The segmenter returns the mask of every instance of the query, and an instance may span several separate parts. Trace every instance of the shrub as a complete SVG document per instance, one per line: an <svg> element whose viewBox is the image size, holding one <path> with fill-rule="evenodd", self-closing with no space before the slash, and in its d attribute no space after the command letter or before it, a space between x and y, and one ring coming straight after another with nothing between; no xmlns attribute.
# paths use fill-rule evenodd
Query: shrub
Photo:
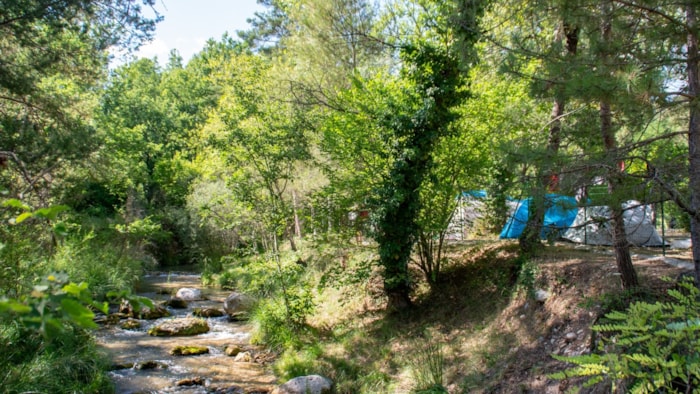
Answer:
<svg viewBox="0 0 700 394"><path fill-rule="evenodd" d="M130 290L139 279L143 269L143 262L131 254L115 245L108 242L99 241L91 233L86 235L74 235L69 237L57 247L56 252L49 260L47 269L51 271L61 271L67 273L72 280L80 282L89 282L95 298L101 298L109 292Z"/></svg>
<svg viewBox="0 0 700 394"><path fill-rule="evenodd" d="M30 294L20 300L0 298L0 347L5 351L0 362L0 386L7 392L72 392L97 393L114 391L104 372L106 365L103 357L97 353L92 337L86 329L97 327L93 321L94 314L89 307L106 312L107 305L93 302L85 283L77 284L68 281L64 274L50 275L34 288Z"/></svg>
<svg viewBox="0 0 700 394"><path fill-rule="evenodd" d="M289 349L282 353L278 360L275 362L274 369L276 375L284 380L289 380L299 376L314 374L318 374L321 367L319 363L322 352L318 346L309 346L302 350Z"/></svg>
<svg viewBox="0 0 700 394"><path fill-rule="evenodd" d="M251 339L252 343L264 344L278 351L290 348L295 348L300 346L301 342L298 336L298 328L288 323L285 316L285 309L283 303L278 300L271 299L260 302L252 313L250 319L253 323L253 327Z"/></svg>
<svg viewBox="0 0 700 394"><path fill-rule="evenodd" d="M261 300L251 315L251 320L254 324L253 340L259 343L263 343L282 350L300 343L298 336L306 327L306 319L313 311L315 307L311 286L306 278L304 266L297 263L298 257L293 253L282 258L274 256L267 258L263 256L256 256L239 260L234 266L218 276L219 285L225 288L232 288L250 294Z"/></svg>
<svg viewBox="0 0 700 394"><path fill-rule="evenodd" d="M576 364L576 367L551 375L555 379L563 379L574 377L586 377L585 387L609 380L613 389L624 383L629 383L629 393L679 392L695 392L700 386L700 292L690 280L683 280L677 289L668 290L671 302L634 302L623 312L612 312L606 315L608 322L591 327L594 331L604 334L598 344L599 353L569 357L553 356L557 359Z"/></svg>

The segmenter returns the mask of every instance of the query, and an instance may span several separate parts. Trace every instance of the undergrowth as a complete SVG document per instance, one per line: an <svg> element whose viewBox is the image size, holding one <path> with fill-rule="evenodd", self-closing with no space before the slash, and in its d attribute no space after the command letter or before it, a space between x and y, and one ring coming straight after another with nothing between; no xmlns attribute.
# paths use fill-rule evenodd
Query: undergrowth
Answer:
<svg viewBox="0 0 700 394"><path fill-rule="evenodd" d="M113 393L114 389L106 371L108 367L107 358L98 351L90 333L82 329L66 326L64 335L47 338L32 330L27 329L16 321L4 319L0 323L0 346L3 350L3 355L0 359L0 385L3 393Z"/></svg>
<svg viewBox="0 0 700 394"><path fill-rule="evenodd" d="M606 380L613 392L621 387L632 393L682 392L686 393L695 392L700 388L700 291L690 279L680 283L678 289L671 289L667 292L671 300L664 302L657 301L653 303L642 301L633 302L625 311L617 311L606 314L604 323L593 326L593 330L601 334L596 353L570 357L553 356L557 358L577 366L552 375L555 379L565 379L573 377L586 377L585 386L588 387Z"/></svg>
<svg viewBox="0 0 700 394"><path fill-rule="evenodd" d="M516 292L531 288L536 272L535 266L518 257L515 249L510 245L496 247L480 246L464 252L464 257L445 266L443 280L433 292L429 286L417 286L414 308L402 314L386 314L383 308L381 290L381 275L366 247L346 248L337 254L325 253L331 259L322 263L310 257L306 275L308 281L318 283L317 307L309 318L311 330L297 334L298 342L282 352L275 366L275 373L283 380L309 374L319 374L332 378L337 393L447 393L446 382L457 350L440 331L465 328L478 330L497 316L497 312ZM277 324L275 331L278 335L287 335ZM319 272L314 267L324 267Z"/></svg>

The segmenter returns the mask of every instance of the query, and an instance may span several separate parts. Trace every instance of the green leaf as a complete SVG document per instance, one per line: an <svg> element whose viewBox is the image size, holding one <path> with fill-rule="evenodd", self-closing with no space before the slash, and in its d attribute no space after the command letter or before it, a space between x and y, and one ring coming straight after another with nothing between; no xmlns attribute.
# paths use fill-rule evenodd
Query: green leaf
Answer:
<svg viewBox="0 0 700 394"><path fill-rule="evenodd" d="M15 218L15 224L19 224L26 220L27 219L32 217L34 215L30 212L24 212Z"/></svg>
<svg viewBox="0 0 700 394"><path fill-rule="evenodd" d="M63 223L58 223L53 226L53 230L56 235L64 237L68 235L68 233L67 226Z"/></svg>
<svg viewBox="0 0 700 394"><path fill-rule="evenodd" d="M20 200L16 199L11 199L4 201L0 206L20 209L26 211L30 211L31 207L21 202Z"/></svg>
<svg viewBox="0 0 700 394"><path fill-rule="evenodd" d="M88 284L85 282L81 282L80 284L76 284L72 282L67 284L62 288L63 291L76 297L76 298L80 298L82 293L88 288Z"/></svg>
<svg viewBox="0 0 700 394"><path fill-rule="evenodd" d="M140 305L144 305L147 307L152 309L154 306L153 301L146 297L136 296L131 296L127 298L130 302L135 303Z"/></svg>
<svg viewBox="0 0 700 394"><path fill-rule="evenodd" d="M34 215L40 217L50 220L54 220L59 214L68 210L69 210L69 207L65 205L57 205L39 209L34 212Z"/></svg>
<svg viewBox="0 0 700 394"><path fill-rule="evenodd" d="M69 298L64 298L66 299L61 300L61 306L64 312L69 316L70 320L79 326L85 328L96 328L97 326L93 319L95 314L86 307L77 301Z"/></svg>
<svg viewBox="0 0 700 394"><path fill-rule="evenodd" d="M101 303L97 302L93 302L89 305L91 305L102 313L107 314L108 312L109 305L108 302L103 302Z"/></svg>
<svg viewBox="0 0 700 394"><path fill-rule="evenodd" d="M9 312L20 314L25 314L31 312L31 307L12 299L0 299L0 313L4 313Z"/></svg>

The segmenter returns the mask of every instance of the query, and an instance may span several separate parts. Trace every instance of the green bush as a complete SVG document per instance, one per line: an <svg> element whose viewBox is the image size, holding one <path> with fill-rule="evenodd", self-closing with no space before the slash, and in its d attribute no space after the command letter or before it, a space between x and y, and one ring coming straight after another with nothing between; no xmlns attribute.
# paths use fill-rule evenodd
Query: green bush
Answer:
<svg viewBox="0 0 700 394"><path fill-rule="evenodd" d="M320 373L322 367L319 363L322 352L318 346L306 346L303 350L289 349L282 353L279 358L275 363L274 368L275 375L285 381L301 376Z"/></svg>
<svg viewBox="0 0 700 394"><path fill-rule="evenodd" d="M289 254L283 258L272 256L257 256L239 259L225 272L218 276L218 282L221 287L235 289L249 294L261 300L251 315L251 320L254 324L253 340L282 350L300 343L299 334L305 329L307 317L311 315L315 306L310 284L306 277L304 266L297 263L298 257L294 254Z"/></svg>
<svg viewBox="0 0 700 394"><path fill-rule="evenodd" d="M0 347L5 352L0 360L0 386L7 392L63 392L100 393L114 391L105 373L106 365L103 357L97 353L95 344L87 329L97 327L93 321L94 315L91 309L98 309L105 313L108 305L93 302L86 283L77 284L69 282L65 274L50 275L34 288L31 293L19 299L0 298Z"/></svg>
<svg viewBox="0 0 700 394"><path fill-rule="evenodd" d="M286 318L284 304L279 300L272 299L260 302L252 313L250 319L253 324L251 343L264 344L273 349L279 351L286 349L300 347L301 341L298 332L299 328L289 323Z"/></svg>
<svg viewBox="0 0 700 394"><path fill-rule="evenodd" d="M144 262L131 252L111 243L98 240L92 233L85 235L73 235L64 240L56 249L56 253L48 260L47 270L65 272L73 280L79 282L89 282L94 297L102 299L107 292L117 292L127 290L131 290L142 274Z"/></svg>
<svg viewBox="0 0 700 394"><path fill-rule="evenodd" d="M689 279L680 283L678 288L667 291L672 301L651 303L645 302L634 302L623 312L613 312L606 315L607 323L591 327L595 332L603 334L598 344L598 353L569 357L553 356L557 359L575 364L577 366L550 376L559 380L574 377L586 377L585 387L605 381L610 382L613 391L621 385L627 385L630 393L681 392L696 392L700 387L700 292Z"/></svg>

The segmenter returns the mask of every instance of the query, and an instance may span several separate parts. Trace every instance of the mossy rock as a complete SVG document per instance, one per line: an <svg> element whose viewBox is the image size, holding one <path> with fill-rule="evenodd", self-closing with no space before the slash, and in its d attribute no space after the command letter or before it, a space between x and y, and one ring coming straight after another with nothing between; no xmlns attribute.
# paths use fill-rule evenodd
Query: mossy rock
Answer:
<svg viewBox="0 0 700 394"><path fill-rule="evenodd" d="M171 350L169 354L181 356L205 354L209 353L209 348L205 346L177 346Z"/></svg>
<svg viewBox="0 0 700 394"><path fill-rule="evenodd" d="M187 301L177 297L173 297L166 301L165 301L164 305L175 309L185 309L189 306L188 305Z"/></svg>
<svg viewBox="0 0 700 394"><path fill-rule="evenodd" d="M150 308L146 306L142 306L142 307L138 314L139 318L149 320L154 320L170 316L170 314L163 306L159 305L154 305L154 307Z"/></svg>
<svg viewBox="0 0 700 394"><path fill-rule="evenodd" d="M133 368L137 370L144 370L161 369L165 369L168 367L165 363L157 361L149 360L150 361L145 361L135 364Z"/></svg>
<svg viewBox="0 0 700 394"><path fill-rule="evenodd" d="M142 323L137 320L133 319L129 319L120 323L120 327L123 329L128 330L133 330L141 328L141 324Z"/></svg>
<svg viewBox="0 0 700 394"><path fill-rule="evenodd" d="M214 308L194 308L193 313L194 316L207 318L224 316L224 312L222 310Z"/></svg>
<svg viewBox="0 0 700 394"><path fill-rule="evenodd" d="M148 334L152 336L192 336L208 332L210 330L209 326L205 320L196 318L179 318L165 321L159 325L155 326L148 330Z"/></svg>
<svg viewBox="0 0 700 394"><path fill-rule="evenodd" d="M201 386L205 384L205 380L201 377L194 377L192 378L187 378L179 380L176 384L176 386Z"/></svg>
<svg viewBox="0 0 700 394"><path fill-rule="evenodd" d="M239 346L237 345L230 345L225 348L224 352L227 356L234 357L236 356L244 350Z"/></svg>

